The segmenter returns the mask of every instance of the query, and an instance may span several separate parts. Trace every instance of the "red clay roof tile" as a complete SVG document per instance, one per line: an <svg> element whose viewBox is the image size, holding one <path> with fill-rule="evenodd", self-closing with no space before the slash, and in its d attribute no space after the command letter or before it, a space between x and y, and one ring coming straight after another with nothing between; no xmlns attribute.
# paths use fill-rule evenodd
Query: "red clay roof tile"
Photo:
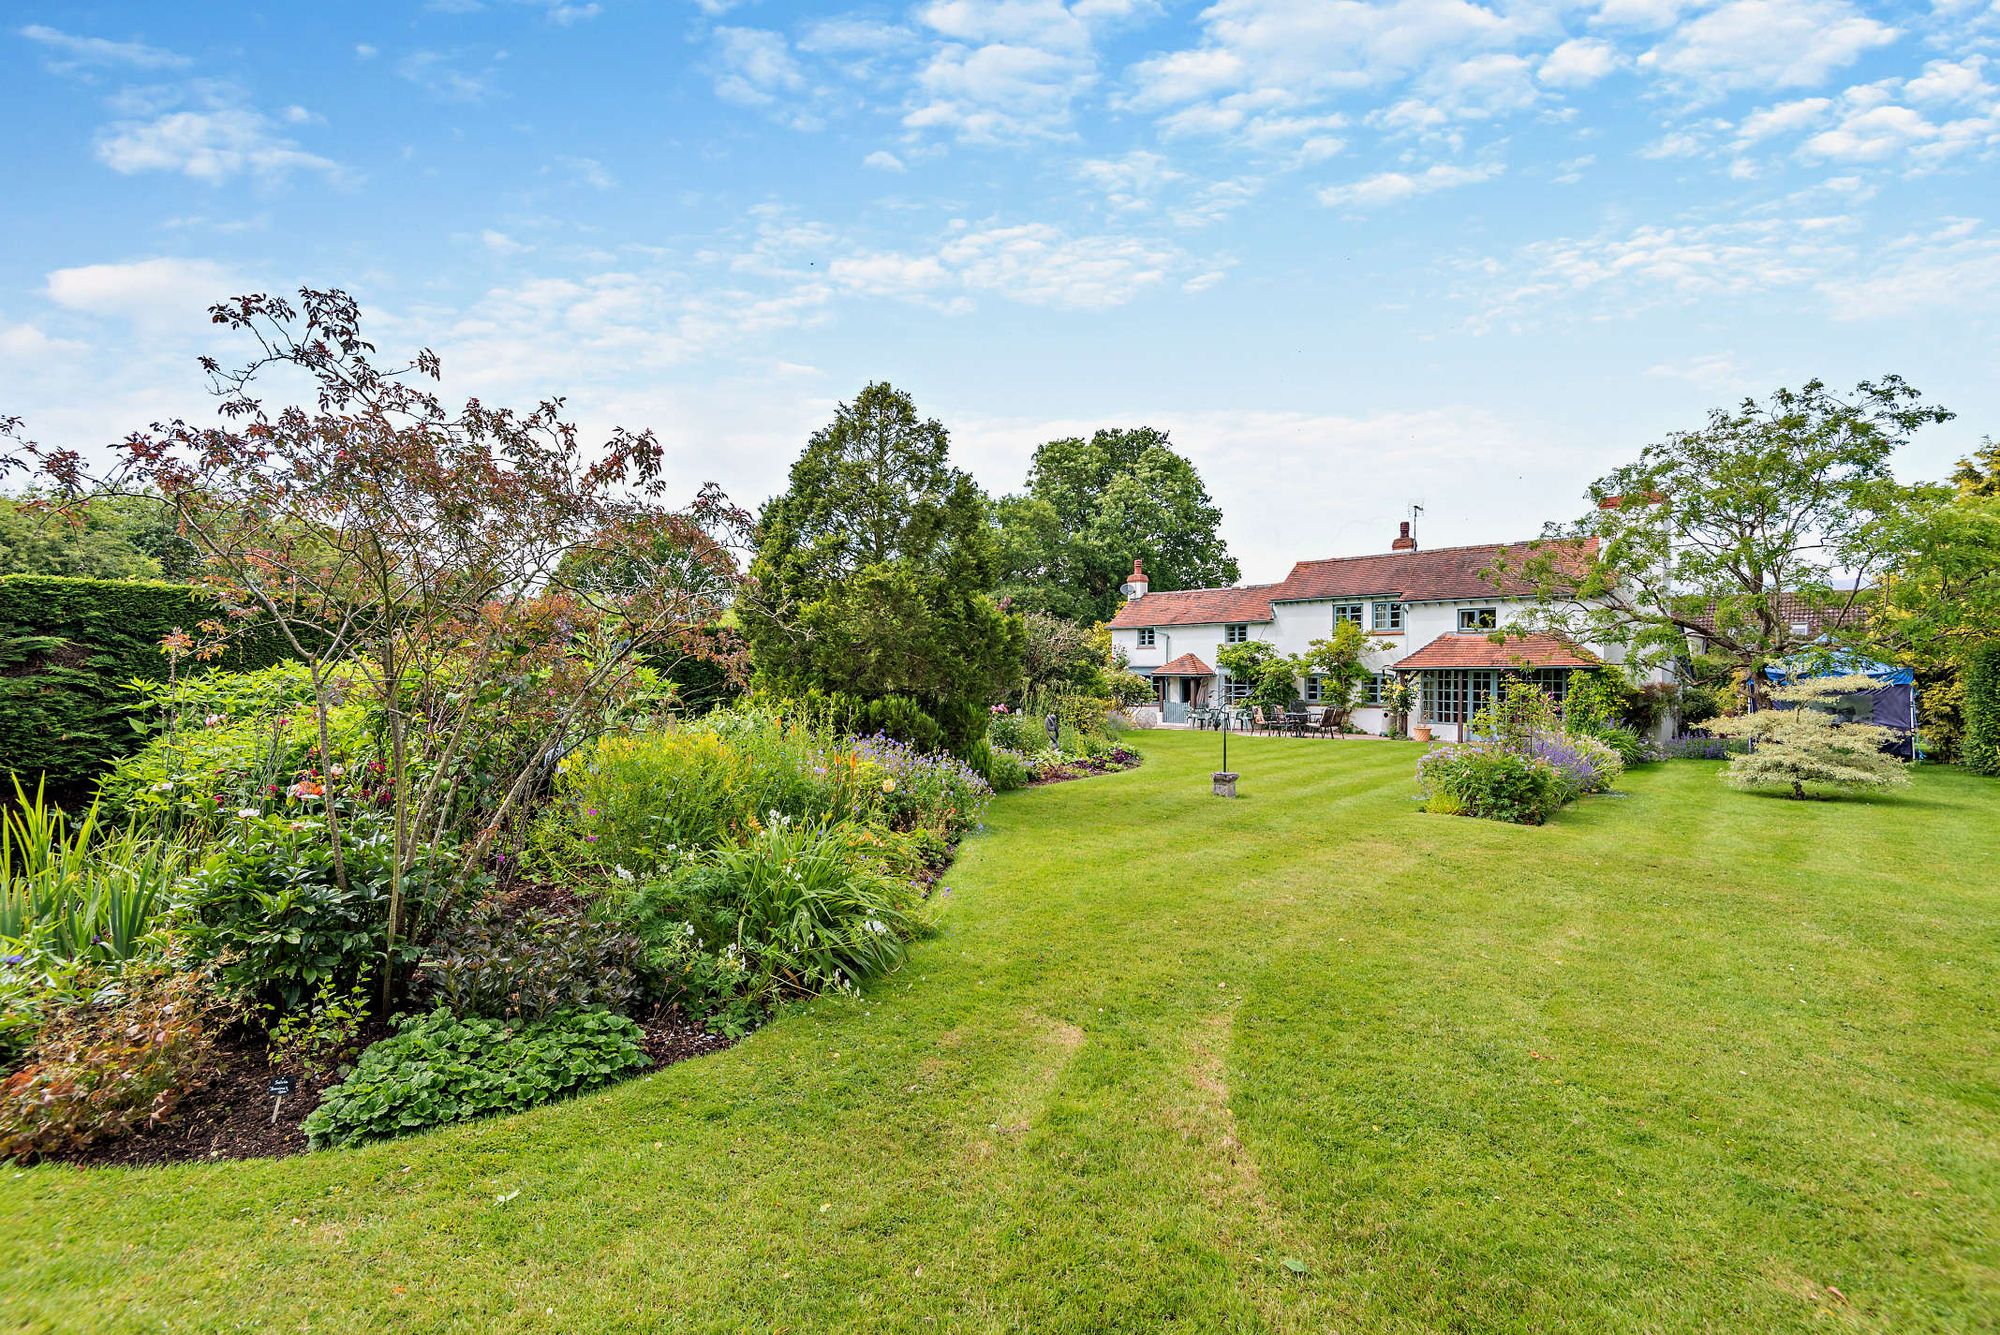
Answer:
<svg viewBox="0 0 2000 1335"><path fill-rule="evenodd" d="M1207 677L1215 675L1215 670L1192 652L1180 656L1163 666L1153 671L1152 676L1179 676Z"/></svg>
<svg viewBox="0 0 2000 1335"><path fill-rule="evenodd" d="M1394 670L1473 668L1482 669L1589 668L1603 665L1600 659L1555 636L1546 634L1509 635L1503 643L1496 643L1485 633L1447 633L1439 636L1420 649L1391 665Z"/></svg>

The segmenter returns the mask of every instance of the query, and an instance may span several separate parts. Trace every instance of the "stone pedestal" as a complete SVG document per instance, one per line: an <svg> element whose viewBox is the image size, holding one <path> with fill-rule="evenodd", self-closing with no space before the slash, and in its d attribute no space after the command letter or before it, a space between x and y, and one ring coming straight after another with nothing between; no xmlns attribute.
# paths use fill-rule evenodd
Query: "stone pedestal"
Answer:
<svg viewBox="0 0 2000 1335"><path fill-rule="evenodd" d="M1236 788L1238 773L1217 771L1212 773L1213 792L1215 796L1233 798L1237 796Z"/></svg>

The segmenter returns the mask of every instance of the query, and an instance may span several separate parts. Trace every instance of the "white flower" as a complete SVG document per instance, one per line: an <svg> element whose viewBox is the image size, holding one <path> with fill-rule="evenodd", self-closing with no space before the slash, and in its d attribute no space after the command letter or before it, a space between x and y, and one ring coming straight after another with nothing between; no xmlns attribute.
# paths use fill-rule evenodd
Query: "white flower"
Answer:
<svg viewBox="0 0 2000 1335"><path fill-rule="evenodd" d="M174 786L173 781L164 781L153 786L152 791L163 793L171 792Z"/></svg>
<svg viewBox="0 0 2000 1335"><path fill-rule="evenodd" d="M692 923L683 924L685 935L693 938L696 934L696 929Z"/></svg>
<svg viewBox="0 0 2000 1335"><path fill-rule="evenodd" d="M210 713L204 716L204 726L212 728L219 726L227 722L227 715L219 713Z"/></svg>
<svg viewBox="0 0 2000 1335"><path fill-rule="evenodd" d="M344 772L344 766L335 764L329 767L329 772L332 777L340 777Z"/></svg>
<svg viewBox="0 0 2000 1335"><path fill-rule="evenodd" d="M256 808L242 808L237 811L237 816L241 819L247 820L256 818L260 813Z"/></svg>
<svg viewBox="0 0 2000 1335"><path fill-rule="evenodd" d="M887 929L883 923L878 919L870 918L864 924L868 930L878 935L886 933Z"/></svg>
<svg viewBox="0 0 2000 1335"><path fill-rule="evenodd" d="M614 866L613 871L614 875L623 882L630 883L636 879L633 873L622 865L622 863Z"/></svg>

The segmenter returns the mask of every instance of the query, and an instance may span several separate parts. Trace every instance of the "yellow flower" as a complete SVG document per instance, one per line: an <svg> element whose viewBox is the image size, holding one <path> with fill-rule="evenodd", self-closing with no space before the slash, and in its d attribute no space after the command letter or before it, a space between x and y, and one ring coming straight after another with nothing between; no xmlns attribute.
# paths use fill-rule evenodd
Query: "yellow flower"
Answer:
<svg viewBox="0 0 2000 1335"><path fill-rule="evenodd" d="M891 778L885 778L881 785L881 789L885 794L893 791L895 787L895 781Z"/></svg>

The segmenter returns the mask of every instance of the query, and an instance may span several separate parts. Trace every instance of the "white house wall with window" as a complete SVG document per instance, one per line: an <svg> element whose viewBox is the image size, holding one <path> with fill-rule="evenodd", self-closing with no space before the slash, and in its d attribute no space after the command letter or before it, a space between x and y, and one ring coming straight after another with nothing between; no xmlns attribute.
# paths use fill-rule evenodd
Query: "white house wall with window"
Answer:
<svg viewBox="0 0 2000 1335"><path fill-rule="evenodd" d="M1405 522L1388 553L1300 562L1277 584L1154 593L1138 562L1126 590L1129 599L1110 623L1114 647L1124 651L1134 672L1153 680L1164 722L1184 722L1189 710L1244 696L1247 686L1229 681L1212 665L1222 645L1252 640L1267 641L1285 655L1299 655L1343 620L1357 622L1376 645L1363 661L1375 674L1352 723L1364 732L1386 733L1390 719L1379 703L1382 684L1400 675L1417 687L1418 704L1410 722L1428 724L1438 739L1460 739L1466 723L1508 676L1526 675L1560 697L1571 673L1618 660L1608 646L1577 645L1539 634L1495 644L1490 634L1532 605L1532 590L1518 580L1495 583L1485 574L1503 554L1515 569L1531 554L1526 543L1480 545L1420 551ZM1310 678L1300 681L1299 697L1310 707L1319 704L1318 682ZM1592 548L1579 545L1573 553L1578 564L1589 561Z"/></svg>

